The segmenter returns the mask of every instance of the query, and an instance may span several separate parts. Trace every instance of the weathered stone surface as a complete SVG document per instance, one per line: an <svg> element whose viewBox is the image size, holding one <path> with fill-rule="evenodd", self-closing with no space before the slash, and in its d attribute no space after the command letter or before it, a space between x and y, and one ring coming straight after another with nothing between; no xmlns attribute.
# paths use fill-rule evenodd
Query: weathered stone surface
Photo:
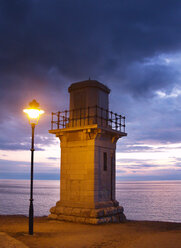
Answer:
<svg viewBox="0 0 181 248"><path fill-rule="evenodd" d="M108 216L109 212L107 208L105 209L104 210L104 216Z"/></svg>
<svg viewBox="0 0 181 248"><path fill-rule="evenodd" d="M56 212L55 210L56 214L63 214L64 212L64 210L65 208L58 205L58 207L56 207Z"/></svg>
<svg viewBox="0 0 181 248"><path fill-rule="evenodd" d="M119 206L119 202L116 200L113 201L115 207L118 207Z"/></svg>
<svg viewBox="0 0 181 248"><path fill-rule="evenodd" d="M66 209L65 207L63 213L66 215L72 215L71 212L72 214L73 208L71 208L67 207Z"/></svg>
<svg viewBox="0 0 181 248"><path fill-rule="evenodd" d="M63 220L66 221L71 221L75 222L75 217L74 216L70 216L62 215Z"/></svg>
<svg viewBox="0 0 181 248"><path fill-rule="evenodd" d="M120 220L119 215L115 215L113 216L112 217L111 222L116 223L118 223Z"/></svg>
<svg viewBox="0 0 181 248"><path fill-rule="evenodd" d="M58 206L52 208L52 212L56 213L57 214L53 214L53 213L48 216L50 219L55 219L64 221L68 221L81 223L90 224L97 224L110 223L123 222L127 221L125 215L120 211L124 211L122 207L111 207L99 209L76 208L62 207L59 203Z"/></svg>
<svg viewBox="0 0 181 248"><path fill-rule="evenodd" d="M57 219L57 215L55 214L51 214L47 216L49 217L47 218L52 219Z"/></svg>
<svg viewBox="0 0 181 248"><path fill-rule="evenodd" d="M111 210L111 215L116 215L118 212L116 207L112 207Z"/></svg>
<svg viewBox="0 0 181 248"><path fill-rule="evenodd" d="M90 218L74 216L62 215L58 215L58 216L54 214L50 214L48 217L49 219L53 219L63 221L67 221L80 223L91 224L97 224L112 223L125 222L126 220L126 218L124 214L122 214L111 216L104 217L98 218Z"/></svg>
<svg viewBox="0 0 181 248"><path fill-rule="evenodd" d="M126 222L126 216L122 213L123 214L119 214L119 222Z"/></svg>
<svg viewBox="0 0 181 248"><path fill-rule="evenodd" d="M88 217L86 218L90 217L90 209L81 209L81 216L84 217Z"/></svg>
<svg viewBox="0 0 181 248"><path fill-rule="evenodd" d="M57 208L60 204L61 206L61 201L57 201L56 204Z"/></svg>
<svg viewBox="0 0 181 248"><path fill-rule="evenodd" d="M93 209L92 211L91 209L90 216L91 217L103 217L104 215L104 210L102 209Z"/></svg>
<svg viewBox="0 0 181 248"><path fill-rule="evenodd" d="M116 211L118 210L112 207L111 207L109 208L104 209L104 212L105 216L113 216L111 215L116 214L115 210Z"/></svg>
<svg viewBox="0 0 181 248"><path fill-rule="evenodd" d="M85 223L85 218L83 217L77 217L76 215L75 220L75 222L80 223Z"/></svg>
<svg viewBox="0 0 181 248"><path fill-rule="evenodd" d="M81 210L80 208L73 208L72 211L72 215L76 216L80 216Z"/></svg>
<svg viewBox="0 0 181 248"><path fill-rule="evenodd" d="M52 207L50 210L50 211L53 215L56 211L56 207Z"/></svg>
<svg viewBox="0 0 181 248"><path fill-rule="evenodd" d="M123 207L119 206L120 207L110 207L98 209L84 208L76 208L64 207L60 205L60 203L56 205L56 207L51 208L51 213L50 218L54 218L55 219L71 221L85 223L95 223L99 224L101 223L118 222L123 222L126 220L125 215L121 212L123 212ZM92 219L96 219L98 221L96 221Z"/></svg>
<svg viewBox="0 0 181 248"><path fill-rule="evenodd" d="M90 218L86 221L89 221L86 223L93 224L99 224L99 219L94 218Z"/></svg>
<svg viewBox="0 0 181 248"><path fill-rule="evenodd" d="M106 218L105 217L98 219L97 225L98 224L105 224L106 222Z"/></svg>
<svg viewBox="0 0 181 248"><path fill-rule="evenodd" d="M123 213L124 212L124 208L122 206L118 206L117 209L118 214L119 213Z"/></svg>

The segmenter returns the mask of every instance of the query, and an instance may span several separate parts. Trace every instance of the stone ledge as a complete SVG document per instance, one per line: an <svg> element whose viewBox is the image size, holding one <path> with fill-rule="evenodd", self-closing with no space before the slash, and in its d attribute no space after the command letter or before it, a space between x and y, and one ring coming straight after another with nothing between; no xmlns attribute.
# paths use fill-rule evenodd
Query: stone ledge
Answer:
<svg viewBox="0 0 181 248"><path fill-rule="evenodd" d="M51 214L47 217L50 219L64 221L74 222L78 223L91 224L99 224L112 223L116 223L125 222L126 220L126 218L124 214L123 213L121 214L116 214L118 215L104 217L94 218L81 217L75 216L59 215Z"/></svg>
<svg viewBox="0 0 181 248"><path fill-rule="evenodd" d="M67 221L82 223L97 224L107 223L114 222L125 222L126 218L124 214L124 210L122 206L112 207L102 208L98 209L84 208L79 208L67 207L61 206L59 202L56 206L51 208L50 210L51 214L47 218L53 219Z"/></svg>
<svg viewBox="0 0 181 248"><path fill-rule="evenodd" d="M93 218L102 217L112 216L123 213L124 211L123 207L122 206L114 207L102 208L98 209L84 208L80 208L62 207L58 206L56 207L52 207L50 210L51 214L62 215L74 216L83 217Z"/></svg>

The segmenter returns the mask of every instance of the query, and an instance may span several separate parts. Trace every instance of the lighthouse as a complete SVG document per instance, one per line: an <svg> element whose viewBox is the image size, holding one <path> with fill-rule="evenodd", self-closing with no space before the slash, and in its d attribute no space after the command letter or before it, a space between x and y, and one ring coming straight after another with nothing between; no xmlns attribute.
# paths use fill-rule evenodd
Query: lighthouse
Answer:
<svg viewBox="0 0 181 248"><path fill-rule="evenodd" d="M68 90L70 97L69 110L60 111L52 114L51 129L49 133L53 134L60 139L61 159L60 200L50 210L49 218L53 219L76 222L85 223L97 224L113 222L123 222L126 218L123 212L123 207L121 207L115 197L115 177L116 167L115 163L116 145L118 139L128 135L125 133L125 117L113 112L109 110L109 97L110 89L103 84L95 80L89 80L71 84Z"/></svg>

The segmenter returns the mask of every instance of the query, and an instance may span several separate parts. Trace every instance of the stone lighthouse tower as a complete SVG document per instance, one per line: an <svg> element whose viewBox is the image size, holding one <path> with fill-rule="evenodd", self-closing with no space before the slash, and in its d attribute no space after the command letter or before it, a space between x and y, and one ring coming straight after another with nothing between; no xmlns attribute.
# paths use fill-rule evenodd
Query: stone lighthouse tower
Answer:
<svg viewBox="0 0 181 248"><path fill-rule="evenodd" d="M55 207L51 208L49 218L77 222L96 224L111 222L120 222L125 220L123 209L115 199L115 161L116 143L119 138L127 135L125 132L125 118L120 115L116 114L109 110L109 97L110 89L97 81L93 80L88 80L81 82L73 83L68 90L70 94L70 104L69 109L61 112L52 113L52 127L49 132L56 135L60 139L61 149L61 172L60 201L57 202Z"/></svg>

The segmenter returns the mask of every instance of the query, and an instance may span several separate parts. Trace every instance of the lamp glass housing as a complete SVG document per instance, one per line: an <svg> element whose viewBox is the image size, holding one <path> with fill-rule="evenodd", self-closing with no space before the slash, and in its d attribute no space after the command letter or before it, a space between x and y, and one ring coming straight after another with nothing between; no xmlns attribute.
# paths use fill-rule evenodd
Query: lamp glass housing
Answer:
<svg viewBox="0 0 181 248"><path fill-rule="evenodd" d="M27 108L29 109L24 109L23 112L25 112L27 114L30 124L32 124L37 125L38 123L38 122L40 115L44 113L44 111L40 109L34 108Z"/></svg>

